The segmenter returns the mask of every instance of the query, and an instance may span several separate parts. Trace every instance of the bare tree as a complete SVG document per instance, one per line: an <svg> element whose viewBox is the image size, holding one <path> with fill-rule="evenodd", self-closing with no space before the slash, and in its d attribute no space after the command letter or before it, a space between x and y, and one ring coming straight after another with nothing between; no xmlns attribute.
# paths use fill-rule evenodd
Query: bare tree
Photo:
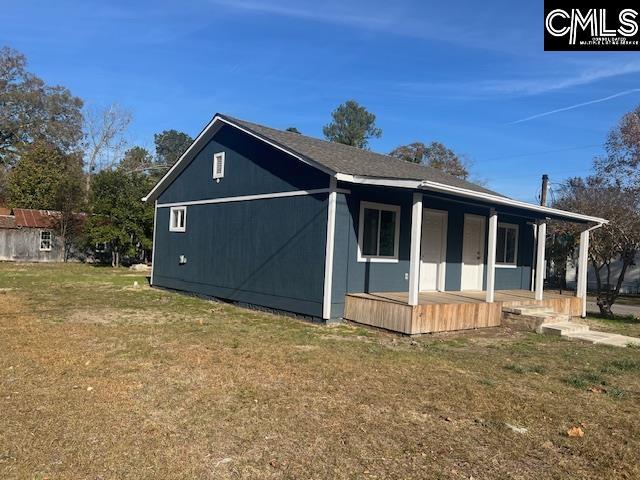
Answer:
<svg viewBox="0 0 640 480"><path fill-rule="evenodd" d="M103 108L94 107L85 109L86 153L87 174L86 179L86 190L90 188L92 175L105 168L112 168L119 162L120 158L126 147L127 143L125 136L132 119L132 113L115 103Z"/></svg>
<svg viewBox="0 0 640 480"><path fill-rule="evenodd" d="M609 182L600 177L573 178L565 184L553 206L607 219L611 222L592 232L589 248L589 260L596 273L597 301L601 314L612 317L612 307L619 295L628 268L634 264L636 253L640 252L640 196L637 189L623 188L618 184ZM559 233L565 233L565 238L578 237L575 225L564 224L555 230ZM616 273L612 268L612 262L620 261L621 268Z"/></svg>

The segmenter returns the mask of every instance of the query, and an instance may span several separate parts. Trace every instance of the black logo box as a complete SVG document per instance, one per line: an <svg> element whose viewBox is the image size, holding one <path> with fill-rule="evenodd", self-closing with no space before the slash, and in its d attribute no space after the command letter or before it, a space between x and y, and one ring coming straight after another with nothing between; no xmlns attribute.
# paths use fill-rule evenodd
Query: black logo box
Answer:
<svg viewBox="0 0 640 480"><path fill-rule="evenodd" d="M632 1L608 0L595 1L591 0L583 1L545 0L543 25L544 31L544 51L640 51L640 2L636 0ZM580 26L573 25L575 43L571 44L572 28L571 16L576 14L576 10L580 12L583 18L591 18L589 25L586 29ZM554 15L551 21L551 27L558 33L567 32L563 35L555 36L547 30L547 17L556 10L563 11ZM626 36L620 33L619 29L623 29L628 32L632 29L631 23L635 23L635 33L631 36ZM626 24L620 22L620 13L626 10L630 10L637 13L637 16L628 11L623 20ZM608 31L616 32L613 36L600 36L603 27ZM596 28L595 36L591 35L591 24ZM605 21L603 25L601 13L604 9L605 15ZM594 11L595 15L591 17L587 17Z"/></svg>

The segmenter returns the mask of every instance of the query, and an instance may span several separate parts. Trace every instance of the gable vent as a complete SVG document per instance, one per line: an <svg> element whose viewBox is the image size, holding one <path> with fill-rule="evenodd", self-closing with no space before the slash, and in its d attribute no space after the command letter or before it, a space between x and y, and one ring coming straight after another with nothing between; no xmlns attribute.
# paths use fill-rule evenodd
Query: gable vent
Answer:
<svg viewBox="0 0 640 480"><path fill-rule="evenodd" d="M225 163L225 152L221 152L214 154L213 161L213 179L219 180L224 177Z"/></svg>

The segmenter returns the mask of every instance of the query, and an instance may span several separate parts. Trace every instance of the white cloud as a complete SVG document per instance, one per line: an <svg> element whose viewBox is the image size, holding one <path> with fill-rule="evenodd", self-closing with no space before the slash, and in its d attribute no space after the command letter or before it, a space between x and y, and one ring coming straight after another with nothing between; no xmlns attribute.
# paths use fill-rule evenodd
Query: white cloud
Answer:
<svg viewBox="0 0 640 480"><path fill-rule="evenodd" d="M580 63L577 70L575 65L567 66L566 61L563 65L557 61L551 65L554 70L572 70L564 75L556 73L542 75L538 74L533 74L528 78L487 79L483 80L458 82L454 81L450 82L443 81L437 82L419 82L411 81L396 83L395 86L414 96L440 97L445 95L451 98L471 98L478 99L509 95L515 97L531 96L545 94L572 88L585 86L616 77L640 73L640 60L623 63L603 62ZM531 61L527 68L540 71L551 67L539 62Z"/></svg>
<svg viewBox="0 0 640 480"><path fill-rule="evenodd" d="M508 123L511 124L517 124L522 123L543 117L563 112L580 108L591 105L608 101L620 97L640 92L640 88L637 88L616 93L608 96L579 103L565 107L544 112L524 118Z"/></svg>
<svg viewBox="0 0 640 480"><path fill-rule="evenodd" d="M257 13L261 13L305 19L324 22L353 25L365 28L375 29L380 28L388 28L392 23L391 18L382 16L355 15L349 10L342 8L338 8L332 5L318 5L313 9L300 7L300 3L290 4L283 2L260 1L244 0L212 0L212 3L223 7Z"/></svg>
<svg viewBox="0 0 640 480"><path fill-rule="evenodd" d="M631 74L640 72L640 61L631 61L626 63L599 63L588 67L582 71L564 76L544 77L539 78L523 79L499 80L484 82L480 82L478 85L480 89L490 93L532 95L550 92L578 86L587 85L602 80L623 75Z"/></svg>
<svg viewBox="0 0 640 480"><path fill-rule="evenodd" d="M520 29L502 30L500 36L496 36L492 25L487 22L464 22L450 10L440 8L438 4L425 2L412 5L401 2L373 2L369 0L352 0L348 2L337 0L318 1L306 4L300 1L292 2L288 0L210 0L211 4L233 10L281 16L354 27L359 29L412 38L460 45L472 48L515 53L514 45L522 42L525 36Z"/></svg>

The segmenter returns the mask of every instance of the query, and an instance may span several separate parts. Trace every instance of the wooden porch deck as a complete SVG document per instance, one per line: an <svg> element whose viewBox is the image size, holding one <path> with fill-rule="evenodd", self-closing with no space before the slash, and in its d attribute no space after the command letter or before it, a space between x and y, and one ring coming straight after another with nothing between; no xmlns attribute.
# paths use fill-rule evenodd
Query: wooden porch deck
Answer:
<svg viewBox="0 0 640 480"><path fill-rule="evenodd" d="M447 292L420 292L419 297L419 304L415 306L408 305L408 292L383 292L346 294L344 318L360 323L408 334L416 334L500 326L503 307L512 307L535 304L552 308L555 312L568 314L572 316L580 316L582 307L581 299L574 295L545 292L543 301L535 301L534 292L526 290L495 290L495 303L485 303L485 291Z"/></svg>

